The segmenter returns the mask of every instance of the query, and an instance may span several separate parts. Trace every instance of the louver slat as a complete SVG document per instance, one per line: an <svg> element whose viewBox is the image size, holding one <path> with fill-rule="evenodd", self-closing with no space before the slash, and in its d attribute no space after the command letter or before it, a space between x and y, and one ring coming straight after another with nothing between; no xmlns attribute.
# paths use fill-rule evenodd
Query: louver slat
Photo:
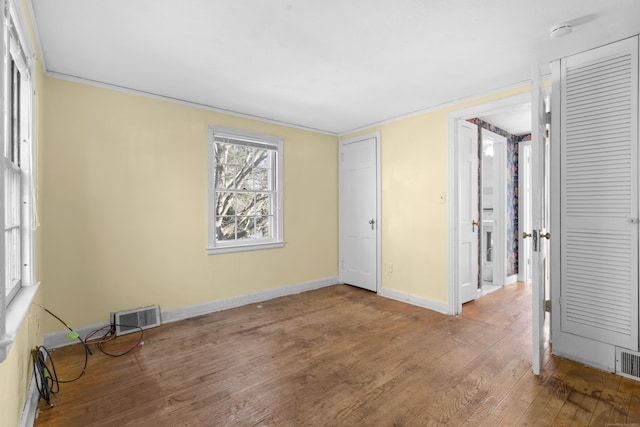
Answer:
<svg viewBox="0 0 640 427"><path fill-rule="evenodd" d="M563 331L628 348L638 348L638 225L630 223L629 218L638 218L637 131L638 110L637 101L638 76L637 63L637 42L632 42L614 51L606 49L606 55L599 58L591 52L582 60L565 61L562 70L562 113L561 148L562 158L561 185L562 259L561 310Z"/></svg>

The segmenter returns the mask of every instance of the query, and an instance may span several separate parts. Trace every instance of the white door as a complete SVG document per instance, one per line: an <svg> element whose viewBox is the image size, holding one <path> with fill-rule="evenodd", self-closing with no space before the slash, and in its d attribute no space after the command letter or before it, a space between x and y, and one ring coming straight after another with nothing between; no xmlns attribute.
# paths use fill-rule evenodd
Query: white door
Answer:
<svg viewBox="0 0 640 427"><path fill-rule="evenodd" d="M341 141L339 145L339 250L340 254L339 269L339 278L341 282L373 291L377 291L377 238L378 234L377 201L377 150L378 142L377 137L368 137L361 139L357 138Z"/></svg>
<svg viewBox="0 0 640 427"><path fill-rule="evenodd" d="M592 340L634 350L638 349L638 51L638 38L634 37L563 59L560 66L561 98L561 168L560 177L561 271L560 275L561 321L562 331Z"/></svg>
<svg viewBox="0 0 640 427"><path fill-rule="evenodd" d="M532 364L533 373L538 375L541 370L545 341L544 336L544 330L546 275L546 269L548 241L550 237L548 233L547 212L547 143L548 138L544 89L538 67L534 66L532 72L532 148L531 155L532 177L532 222L533 228L531 232L532 256L532 316L533 320L532 335L532 347L533 351Z"/></svg>
<svg viewBox="0 0 640 427"><path fill-rule="evenodd" d="M507 225L508 221L507 208L507 138L486 129L481 130L483 146L491 146L491 154L492 162L482 169L482 213L483 227L487 224L486 219L490 218L492 225L492 259L491 263L492 277L492 285L500 287L505 285L507 274ZM483 228L481 241L484 248L487 244L486 235ZM485 180L491 180L489 187L485 187ZM484 193L488 190L492 191L491 197ZM483 288L483 294L488 290Z"/></svg>
<svg viewBox="0 0 640 427"><path fill-rule="evenodd" d="M458 274L460 298L461 304L477 298L478 289L478 236L479 232L478 203L478 133L476 125L459 119L457 127L457 146L459 173L458 182L458 207L459 211L458 218Z"/></svg>

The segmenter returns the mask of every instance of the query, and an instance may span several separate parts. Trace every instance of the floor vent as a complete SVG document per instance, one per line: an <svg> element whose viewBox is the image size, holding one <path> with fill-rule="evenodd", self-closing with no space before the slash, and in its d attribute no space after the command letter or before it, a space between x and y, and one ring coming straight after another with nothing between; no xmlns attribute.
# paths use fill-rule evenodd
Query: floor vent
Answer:
<svg viewBox="0 0 640 427"><path fill-rule="evenodd" d="M160 311L159 306L156 305L129 310L112 313L112 318L116 326L116 335L121 335L134 332L139 331L139 328L146 329L162 325L161 324Z"/></svg>
<svg viewBox="0 0 640 427"><path fill-rule="evenodd" d="M622 376L640 381L640 353L620 348L616 348L616 373Z"/></svg>

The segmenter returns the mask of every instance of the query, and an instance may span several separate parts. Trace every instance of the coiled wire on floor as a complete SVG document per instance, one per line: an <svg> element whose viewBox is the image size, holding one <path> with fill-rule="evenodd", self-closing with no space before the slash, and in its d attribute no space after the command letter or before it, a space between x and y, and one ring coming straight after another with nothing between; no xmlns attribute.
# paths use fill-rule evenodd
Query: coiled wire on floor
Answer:
<svg viewBox="0 0 640 427"><path fill-rule="evenodd" d="M138 326L119 325L114 323L93 331L83 339L63 320L45 307L37 303L33 303L41 308L60 322L70 331L66 336L71 339L76 339L81 343L84 354L84 361L81 371L74 377L70 379L60 379L57 374L52 356L49 350L43 346L38 346L31 351L31 356L34 367L34 372L36 387L42 399L51 407L53 407L52 398L53 395L59 393L61 383L70 383L78 380L85 374L87 367L90 354L93 354L89 348L90 340L93 336L102 331L106 331L101 337L97 338L96 345L101 352L112 357L119 357L127 354L143 344L143 329ZM138 340L133 344L124 346L119 346L107 345L116 339L116 327L138 328L139 332Z"/></svg>

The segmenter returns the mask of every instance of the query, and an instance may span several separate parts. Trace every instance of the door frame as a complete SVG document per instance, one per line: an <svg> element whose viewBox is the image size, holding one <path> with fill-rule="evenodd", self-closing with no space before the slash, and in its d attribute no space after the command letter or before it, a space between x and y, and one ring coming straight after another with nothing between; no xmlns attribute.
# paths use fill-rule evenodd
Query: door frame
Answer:
<svg viewBox="0 0 640 427"><path fill-rule="evenodd" d="M458 285L458 271L459 259L457 251L458 231L457 225L459 219L458 202L459 204L458 183L457 144L457 121L481 115L486 112L520 105L531 101L531 93L528 91L520 94L480 104L470 107L453 111L448 114L448 190L450 202L448 208L448 259L448 308L449 314L454 315L461 313L462 307Z"/></svg>
<svg viewBox="0 0 640 427"><path fill-rule="evenodd" d="M337 155L338 161L338 189L340 189L340 154L342 145L353 143L370 139L375 139L376 171L376 225L375 229L376 247L376 265L375 269L376 277L376 293L379 294L382 288L382 264L381 237L382 233L381 220L381 149L381 131L377 131L353 137L338 140L338 151ZM343 241L341 219L342 213L341 197L339 193L338 220L338 239L339 247L337 263L338 265L338 279L342 284L341 277L340 259L342 259L343 248L341 242Z"/></svg>

